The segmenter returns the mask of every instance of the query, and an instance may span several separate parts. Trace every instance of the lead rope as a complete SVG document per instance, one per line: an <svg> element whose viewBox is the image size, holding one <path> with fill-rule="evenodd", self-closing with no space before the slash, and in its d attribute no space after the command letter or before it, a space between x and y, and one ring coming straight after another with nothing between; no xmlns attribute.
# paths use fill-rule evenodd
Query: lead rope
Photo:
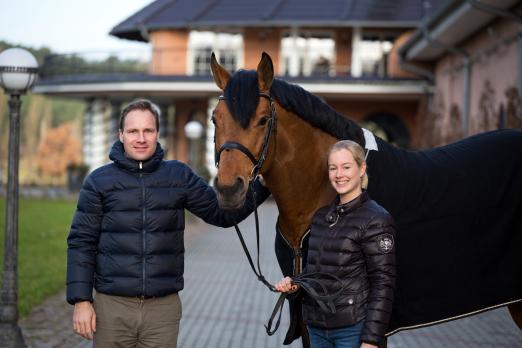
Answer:
<svg viewBox="0 0 522 348"><path fill-rule="evenodd" d="M292 277L292 283L299 286L304 291L314 300L324 312L329 312L335 315L336 311L334 302L343 292L345 288L340 278L330 273L318 272L311 272L309 273L302 273ZM284 300L289 296L293 295L293 293L281 293L275 305L267 325L265 327L267 333L270 337L278 330L282 314L282 310L284 306ZM340 288L336 292L329 294L328 290L322 281L324 278L330 278L341 284ZM314 283L322 290L319 293L313 286ZM277 320L273 329L272 328L273 322L277 315ZM315 277L322 277L323 279L318 279Z"/></svg>
<svg viewBox="0 0 522 348"><path fill-rule="evenodd" d="M341 279L332 274L320 272L312 272L308 273L302 273L293 277L292 280L294 284L298 285L314 299L323 311L334 313L336 312L334 300L338 298L344 290L345 286L342 283ZM253 199L256 233L257 259L257 270L255 266L250 253L240 230L237 224L234 224L235 229L251 268L259 281L263 283L270 291L277 292L274 286L268 282L262 272L260 265L260 245L259 220L257 208L256 192L253 186L257 175L251 180L249 185L252 192ZM284 305L284 300L291 294L282 292L277 301L270 317L267 325L264 325L268 335L271 336L278 330ZM337 282L341 285L338 291L329 294L327 288L321 280L315 277L320 276L324 278L330 278ZM312 284L316 284L321 289L320 293L315 290ZM272 329L273 321L277 315L278 317L274 328Z"/></svg>
<svg viewBox="0 0 522 348"><path fill-rule="evenodd" d="M256 191L253 186L254 181L255 183L255 178L250 181L250 190L252 191L253 197L254 211L256 231L257 258L257 270L254 265L253 261L247 246L245 242L241 232L236 223L234 226L242 246L251 267L260 282L261 281L271 292L277 292L272 284L267 281L262 272L260 265L260 257L259 253L260 249L259 222L257 207Z"/></svg>

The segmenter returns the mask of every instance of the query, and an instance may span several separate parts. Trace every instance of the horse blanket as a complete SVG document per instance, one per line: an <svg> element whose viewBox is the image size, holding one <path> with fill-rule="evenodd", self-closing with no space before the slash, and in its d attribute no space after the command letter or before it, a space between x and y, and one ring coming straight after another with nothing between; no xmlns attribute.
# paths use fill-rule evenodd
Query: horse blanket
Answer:
<svg viewBox="0 0 522 348"><path fill-rule="evenodd" d="M378 151L371 151L368 157L369 195L391 213L397 223L397 285L393 312L388 332L389 335L399 331L439 323L522 300L522 132L511 130L500 130L476 135L446 146L424 151L409 151L395 147L377 138ZM290 276L288 265L283 264L289 257L289 253L280 237L276 237L276 249L283 273ZM284 343L289 343L300 334L299 330L291 332L297 326L293 322ZM298 301L292 301L294 306L298 306ZM290 313L296 313L295 307Z"/></svg>

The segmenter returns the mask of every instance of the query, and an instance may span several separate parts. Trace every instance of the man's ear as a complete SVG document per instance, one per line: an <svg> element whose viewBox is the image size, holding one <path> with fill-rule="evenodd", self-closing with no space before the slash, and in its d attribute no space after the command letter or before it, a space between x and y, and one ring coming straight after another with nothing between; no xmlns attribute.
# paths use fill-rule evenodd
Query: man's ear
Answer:
<svg viewBox="0 0 522 348"><path fill-rule="evenodd" d="M123 133L120 129L119 134L119 138L120 142L124 143L123 142Z"/></svg>

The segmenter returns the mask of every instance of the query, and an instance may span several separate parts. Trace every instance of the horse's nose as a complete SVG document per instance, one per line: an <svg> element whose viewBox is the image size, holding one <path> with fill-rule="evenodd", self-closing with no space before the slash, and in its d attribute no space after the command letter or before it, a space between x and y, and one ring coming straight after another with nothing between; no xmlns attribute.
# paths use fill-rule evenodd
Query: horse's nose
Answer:
<svg viewBox="0 0 522 348"><path fill-rule="evenodd" d="M215 186L217 191L222 195L226 197L229 197L237 194L243 190L244 186L244 179L241 177L237 177L233 185L222 185L219 181L217 176L215 179Z"/></svg>

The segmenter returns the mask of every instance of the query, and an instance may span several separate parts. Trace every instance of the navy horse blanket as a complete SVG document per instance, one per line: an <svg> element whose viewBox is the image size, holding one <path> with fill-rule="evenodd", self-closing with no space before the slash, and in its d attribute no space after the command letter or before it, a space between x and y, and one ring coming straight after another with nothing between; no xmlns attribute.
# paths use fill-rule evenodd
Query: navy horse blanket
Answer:
<svg viewBox="0 0 522 348"><path fill-rule="evenodd" d="M397 222L397 246L398 276L394 307L388 334L392 334L401 330L434 324L522 300L522 132L511 130L500 130L476 135L446 146L424 151L409 151L395 147L377 138L378 151L370 151L367 159L369 180L368 191L371 197L388 210ZM284 243L277 232L276 247L280 264L285 274L291 274L287 262L291 257L285 250ZM301 334L293 321L287 337L286 344ZM295 307L290 309L293 319L299 310Z"/></svg>

